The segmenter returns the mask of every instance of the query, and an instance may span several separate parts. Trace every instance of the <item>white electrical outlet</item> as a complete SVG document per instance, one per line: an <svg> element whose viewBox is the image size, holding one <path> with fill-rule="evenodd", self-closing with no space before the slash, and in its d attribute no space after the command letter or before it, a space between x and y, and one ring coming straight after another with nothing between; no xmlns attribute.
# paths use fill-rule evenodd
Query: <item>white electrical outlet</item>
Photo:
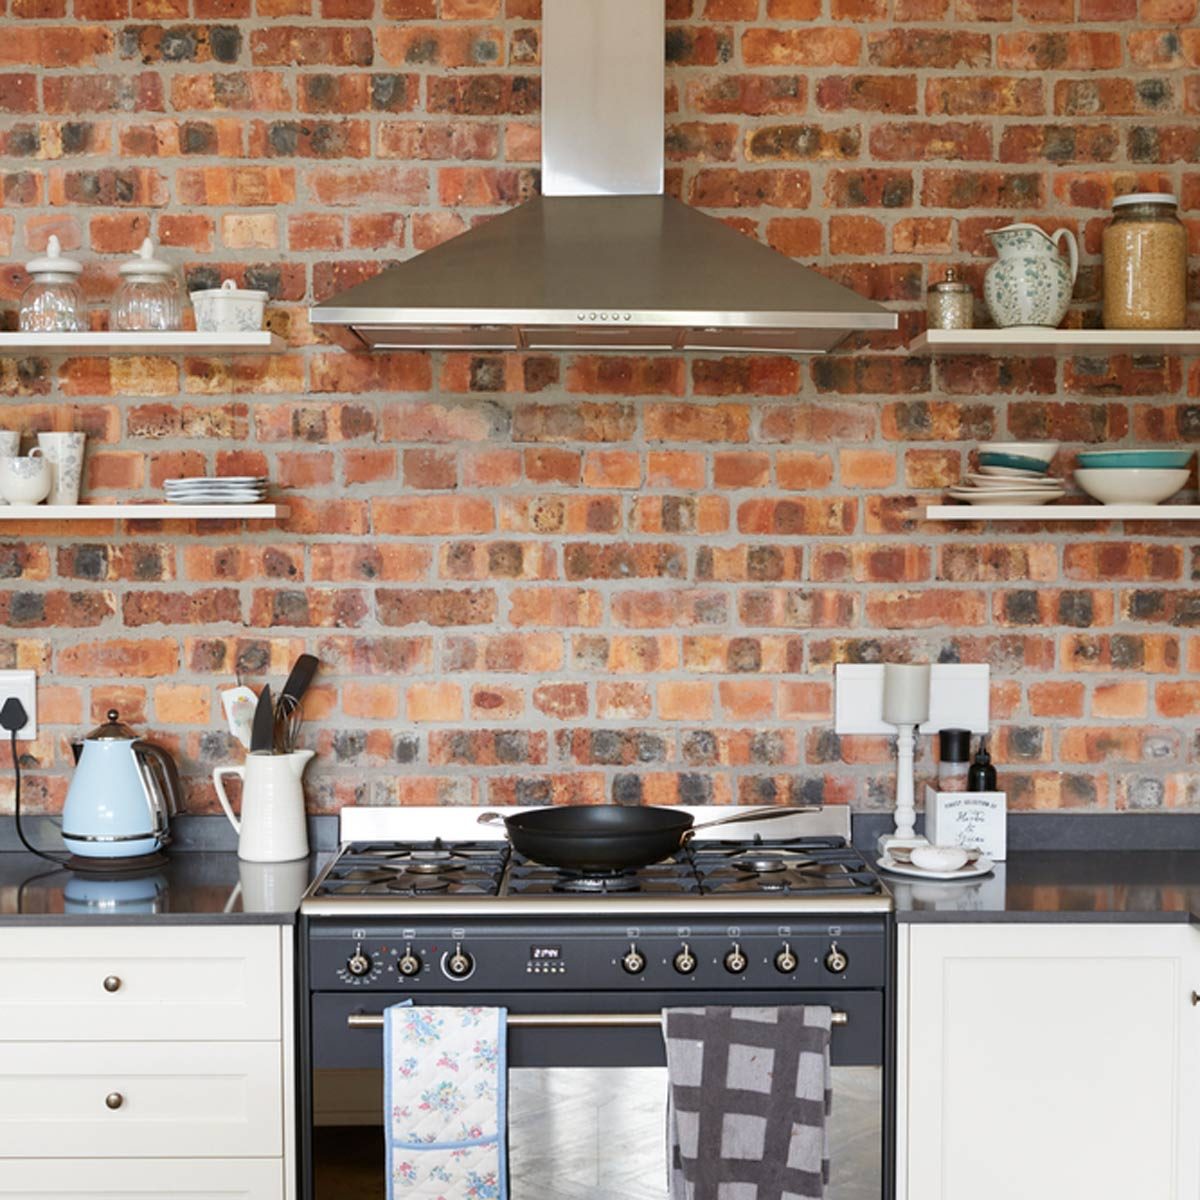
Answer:
<svg viewBox="0 0 1200 1200"><path fill-rule="evenodd" d="M27 716L27 722L17 733L18 740L34 740L37 736L36 705L36 673L32 670L0 670L0 707L11 697L18 699L25 709ZM0 735L6 741L10 736L7 730L0 729Z"/></svg>

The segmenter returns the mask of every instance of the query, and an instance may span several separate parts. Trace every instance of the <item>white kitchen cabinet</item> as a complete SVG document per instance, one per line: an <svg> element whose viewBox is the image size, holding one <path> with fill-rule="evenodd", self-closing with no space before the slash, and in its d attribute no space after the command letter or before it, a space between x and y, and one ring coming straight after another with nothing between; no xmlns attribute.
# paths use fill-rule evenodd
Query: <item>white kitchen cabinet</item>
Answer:
<svg viewBox="0 0 1200 1200"><path fill-rule="evenodd" d="M0 929L0 1200L51 1197L212 1200L288 1200L295 1195L293 929L275 925L87 925Z"/></svg>
<svg viewBox="0 0 1200 1200"><path fill-rule="evenodd" d="M6 1161L0 1167L0 1200L278 1200L282 1186L282 1162L278 1159L249 1160L171 1159L98 1160L23 1159Z"/></svg>
<svg viewBox="0 0 1200 1200"><path fill-rule="evenodd" d="M1196 1200L1200 1193L1200 1046L1197 1035L1200 1011L1192 1002L1193 989L1200 989L1200 933L1185 924L1060 924L901 924L899 927L897 1200L1131 1200Z"/></svg>

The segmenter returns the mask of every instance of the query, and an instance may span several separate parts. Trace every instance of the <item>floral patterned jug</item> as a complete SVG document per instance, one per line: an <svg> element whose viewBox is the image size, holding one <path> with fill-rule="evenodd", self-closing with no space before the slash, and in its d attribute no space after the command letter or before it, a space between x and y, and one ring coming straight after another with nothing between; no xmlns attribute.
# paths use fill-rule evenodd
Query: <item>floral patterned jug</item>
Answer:
<svg viewBox="0 0 1200 1200"><path fill-rule="evenodd" d="M1018 223L987 233L1000 257L985 273L984 297L996 327L1029 326L1057 327L1067 311L1078 271L1078 247L1074 234L1064 227L1047 236L1039 227L1026 223ZM1070 265L1059 254L1059 241L1065 239Z"/></svg>

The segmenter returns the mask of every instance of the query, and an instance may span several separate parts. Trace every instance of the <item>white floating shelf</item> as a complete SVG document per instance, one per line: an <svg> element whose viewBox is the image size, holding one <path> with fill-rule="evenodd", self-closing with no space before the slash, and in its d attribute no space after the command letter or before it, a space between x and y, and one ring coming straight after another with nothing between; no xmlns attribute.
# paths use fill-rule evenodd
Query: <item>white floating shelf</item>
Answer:
<svg viewBox="0 0 1200 1200"><path fill-rule="evenodd" d="M16 332L0 333L0 354L36 351L71 353L87 351L103 351L117 353L227 352L232 353L258 352L271 353L281 351L285 345L284 339L268 331L215 333L187 331L157 333L147 332L119 332L99 331L78 333L36 333Z"/></svg>
<svg viewBox="0 0 1200 1200"><path fill-rule="evenodd" d="M1102 505L1098 504L1078 505L986 505L953 504L927 506L924 519L931 520L971 522L988 521L1101 521L1124 520L1174 521L1200 520L1200 505Z"/></svg>
<svg viewBox="0 0 1200 1200"><path fill-rule="evenodd" d="M289 511L287 505L267 504L226 504L218 505L151 503L106 504L106 503L73 505L0 505L0 521L20 520L71 521L104 519L203 520L227 520L231 519L270 520L286 516Z"/></svg>
<svg viewBox="0 0 1200 1200"><path fill-rule="evenodd" d="M1087 330L1016 327L1003 329L927 330L912 342L909 349L912 354L1005 354L1017 356L1052 355L1061 356L1136 353L1153 355L1168 354L1200 354L1200 330L1161 331L1157 330Z"/></svg>

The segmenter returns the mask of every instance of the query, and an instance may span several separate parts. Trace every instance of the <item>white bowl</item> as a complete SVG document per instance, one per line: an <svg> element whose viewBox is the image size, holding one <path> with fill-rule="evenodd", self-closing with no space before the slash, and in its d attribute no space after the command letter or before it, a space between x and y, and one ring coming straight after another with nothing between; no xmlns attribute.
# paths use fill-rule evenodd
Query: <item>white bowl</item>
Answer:
<svg viewBox="0 0 1200 1200"><path fill-rule="evenodd" d="M928 845L914 847L911 856L912 865L925 870L936 871L956 871L967 863L969 856L965 849L955 846L944 846Z"/></svg>
<svg viewBox="0 0 1200 1200"><path fill-rule="evenodd" d="M991 442L979 443L977 448L980 453L1008 455L1036 459L1042 463L1049 464L1059 449L1060 443L1056 441L1047 442Z"/></svg>
<svg viewBox="0 0 1200 1200"><path fill-rule="evenodd" d="M1185 469L1108 468L1075 469L1074 478L1082 490L1104 504L1158 504L1172 497L1186 485L1190 472Z"/></svg>

